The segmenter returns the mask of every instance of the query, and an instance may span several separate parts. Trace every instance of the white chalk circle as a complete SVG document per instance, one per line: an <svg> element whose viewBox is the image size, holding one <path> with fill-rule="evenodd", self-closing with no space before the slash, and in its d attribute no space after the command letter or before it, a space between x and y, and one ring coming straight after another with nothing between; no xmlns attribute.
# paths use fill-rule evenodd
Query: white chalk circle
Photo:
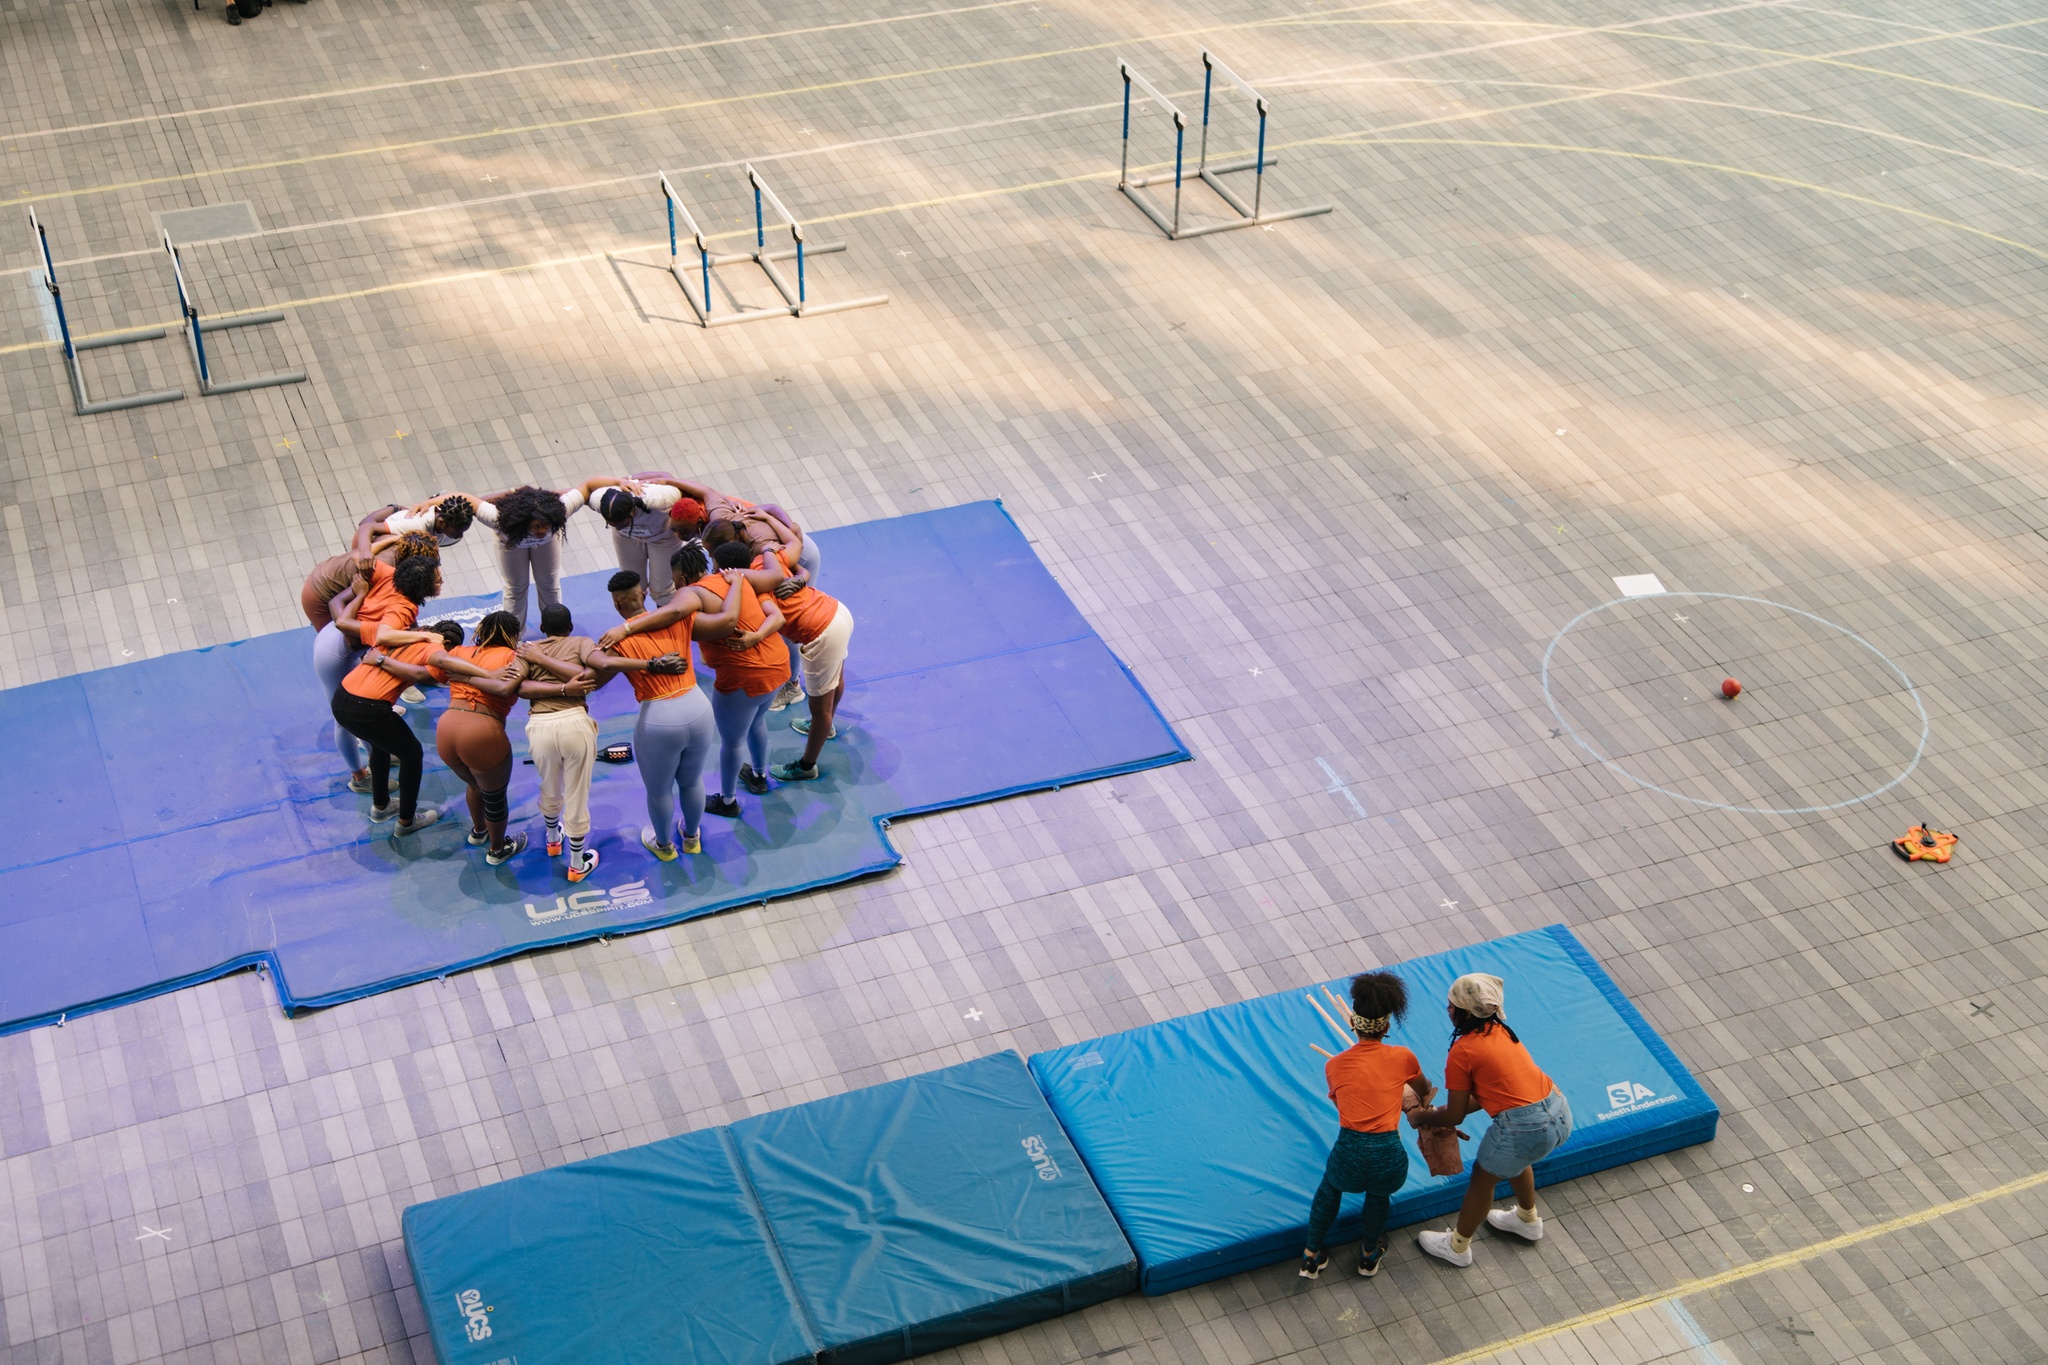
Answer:
<svg viewBox="0 0 2048 1365"><path fill-rule="evenodd" d="M1602 765L1642 787L1700 807L1769 815L1799 815L1835 810L1870 800L1898 785L1918 767L1930 739L1930 718L1912 680L1876 646L1846 627L1790 605L1736 594L1680 592L1613 600L1582 612L1555 634L1543 656L1542 683L1545 700L1564 733ZM1726 702L1717 690L1724 675L1744 684L1740 698Z"/></svg>

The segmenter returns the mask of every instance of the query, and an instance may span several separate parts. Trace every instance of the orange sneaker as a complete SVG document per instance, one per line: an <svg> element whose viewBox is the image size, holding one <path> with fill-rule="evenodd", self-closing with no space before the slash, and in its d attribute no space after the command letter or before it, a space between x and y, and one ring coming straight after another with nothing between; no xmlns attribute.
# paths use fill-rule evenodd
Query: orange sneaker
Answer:
<svg viewBox="0 0 2048 1365"><path fill-rule="evenodd" d="M567 879L573 883L582 882L599 864L599 854L595 848L585 848L582 863L572 865L566 869Z"/></svg>

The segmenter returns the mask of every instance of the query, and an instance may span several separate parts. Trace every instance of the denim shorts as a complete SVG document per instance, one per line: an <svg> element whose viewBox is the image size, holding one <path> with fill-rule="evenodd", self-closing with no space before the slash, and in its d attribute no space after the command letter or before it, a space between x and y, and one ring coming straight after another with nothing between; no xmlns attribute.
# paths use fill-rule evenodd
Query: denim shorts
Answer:
<svg viewBox="0 0 2048 1365"><path fill-rule="evenodd" d="M1570 1137L1573 1128L1571 1112L1562 1091L1554 1089L1545 1100L1507 1110L1494 1117L1474 1156L1476 1166L1501 1178L1512 1177L1557 1149Z"/></svg>

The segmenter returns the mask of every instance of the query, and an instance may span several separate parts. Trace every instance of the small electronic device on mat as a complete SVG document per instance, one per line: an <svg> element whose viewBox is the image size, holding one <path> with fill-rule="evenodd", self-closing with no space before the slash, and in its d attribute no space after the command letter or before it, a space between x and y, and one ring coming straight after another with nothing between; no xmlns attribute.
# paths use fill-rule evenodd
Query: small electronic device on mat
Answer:
<svg viewBox="0 0 2048 1365"><path fill-rule="evenodd" d="M607 763L622 764L632 762L634 757L630 742L619 742L599 748L597 758Z"/></svg>
<svg viewBox="0 0 2048 1365"><path fill-rule="evenodd" d="M1892 850L1905 861L1927 861L1944 864L1950 861L1954 847L1959 841L1958 835L1933 829L1924 821L1920 824L1911 827L1904 836L1891 842Z"/></svg>

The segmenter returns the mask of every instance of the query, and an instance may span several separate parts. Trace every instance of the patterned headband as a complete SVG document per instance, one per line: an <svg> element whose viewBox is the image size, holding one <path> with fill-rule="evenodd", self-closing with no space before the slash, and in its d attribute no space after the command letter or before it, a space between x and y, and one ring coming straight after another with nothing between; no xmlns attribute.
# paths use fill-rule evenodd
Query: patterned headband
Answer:
<svg viewBox="0 0 2048 1365"><path fill-rule="evenodd" d="M1380 1016L1371 1019L1353 1012L1350 1017L1350 1022L1354 1031L1362 1034L1377 1035L1386 1033L1390 1029L1391 1016Z"/></svg>

